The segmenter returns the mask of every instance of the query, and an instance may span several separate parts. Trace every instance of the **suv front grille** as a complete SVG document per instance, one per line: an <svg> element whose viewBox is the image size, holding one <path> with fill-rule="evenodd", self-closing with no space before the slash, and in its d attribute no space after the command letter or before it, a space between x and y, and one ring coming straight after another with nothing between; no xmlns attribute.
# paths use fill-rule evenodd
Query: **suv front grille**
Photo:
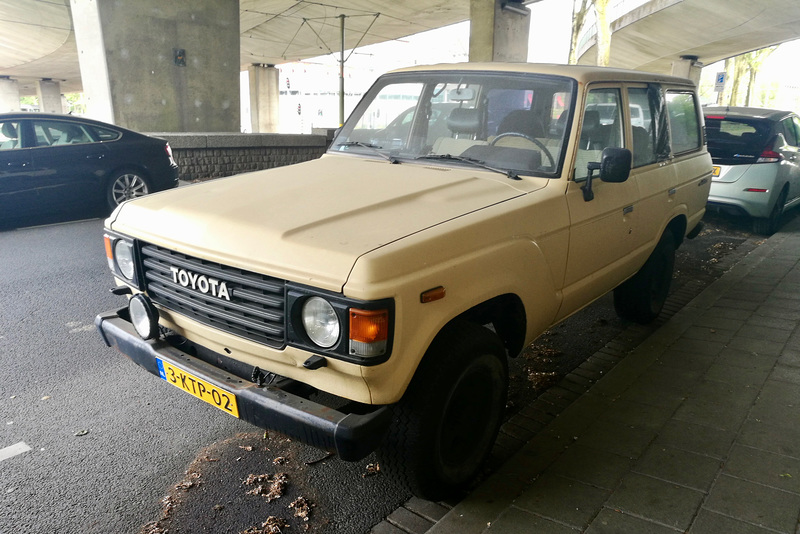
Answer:
<svg viewBox="0 0 800 534"><path fill-rule="evenodd" d="M152 300L163 307L234 335L274 347L283 347L285 343L285 281L189 256L149 244L141 244L146 290ZM225 289L230 299L224 298Z"/></svg>

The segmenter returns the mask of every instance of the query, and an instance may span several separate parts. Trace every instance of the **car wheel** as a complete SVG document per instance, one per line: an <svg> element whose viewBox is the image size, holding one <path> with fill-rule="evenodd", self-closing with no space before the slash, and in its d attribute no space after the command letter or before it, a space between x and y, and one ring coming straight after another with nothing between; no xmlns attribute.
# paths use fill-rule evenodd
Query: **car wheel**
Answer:
<svg viewBox="0 0 800 534"><path fill-rule="evenodd" d="M112 210L124 201L146 195L151 192L151 187L148 180L141 172L132 170L124 170L116 173L109 183L107 191L107 201L109 206Z"/></svg>
<svg viewBox="0 0 800 534"><path fill-rule="evenodd" d="M434 341L427 352L402 400L393 407L393 420L387 437L378 452L381 468L396 478L418 497L435 501L458 494L475 478L492 449L503 417L508 389L508 369L504 346L497 335L482 326L458 321L446 327Z"/></svg>
<svg viewBox="0 0 800 534"><path fill-rule="evenodd" d="M673 273L675 257L675 240L671 231L667 230L662 236L655 249L640 270L631 278L619 286L614 291L614 304L616 312L621 318L641 324L648 324L657 318L661 311L668 295Z"/></svg>
<svg viewBox="0 0 800 534"><path fill-rule="evenodd" d="M787 197L787 190L784 188L780 194L768 218L755 218L753 221L753 232L764 235L773 235L780 227L781 217L782 217Z"/></svg>

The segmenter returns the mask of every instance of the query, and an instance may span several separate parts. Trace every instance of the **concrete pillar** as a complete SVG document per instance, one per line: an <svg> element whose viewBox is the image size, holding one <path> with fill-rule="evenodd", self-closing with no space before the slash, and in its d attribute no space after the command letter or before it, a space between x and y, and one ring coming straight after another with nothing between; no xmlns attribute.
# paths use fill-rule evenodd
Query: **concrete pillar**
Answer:
<svg viewBox="0 0 800 534"><path fill-rule="evenodd" d="M39 102L39 108L41 112L50 113L63 113L62 101L62 97L60 89L60 82L46 79L44 79L37 82L37 94Z"/></svg>
<svg viewBox="0 0 800 534"><path fill-rule="evenodd" d="M271 65L251 65L248 69L249 78L251 127L253 133L277 133L279 125L279 69Z"/></svg>
<svg viewBox="0 0 800 534"><path fill-rule="evenodd" d="M516 1L510 0L470 0L470 44L469 57L470 61L527 62L529 27L530 29L530 12L527 7Z"/></svg>
<svg viewBox="0 0 800 534"><path fill-rule="evenodd" d="M137 130L154 132L238 132L240 128L239 109L239 0L194 0L190 3L158 0L119 1L115 0L70 0L83 85L87 98L87 111L90 116Z"/></svg>
<svg viewBox="0 0 800 534"><path fill-rule="evenodd" d="M681 56L681 58L677 61L672 62L672 75L691 79L696 85L699 85L703 64L699 62L697 56Z"/></svg>
<svg viewBox="0 0 800 534"><path fill-rule="evenodd" d="M7 76L0 76L0 112L20 111L20 97L18 84L17 80L12 79Z"/></svg>

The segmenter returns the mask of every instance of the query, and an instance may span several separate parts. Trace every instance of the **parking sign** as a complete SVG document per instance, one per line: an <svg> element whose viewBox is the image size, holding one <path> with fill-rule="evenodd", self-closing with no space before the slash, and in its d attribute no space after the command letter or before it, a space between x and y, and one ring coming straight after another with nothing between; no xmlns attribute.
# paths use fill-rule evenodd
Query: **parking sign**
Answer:
<svg viewBox="0 0 800 534"><path fill-rule="evenodd" d="M715 84L715 92L719 93L724 91L725 84L727 76L727 74L725 71L716 73Z"/></svg>

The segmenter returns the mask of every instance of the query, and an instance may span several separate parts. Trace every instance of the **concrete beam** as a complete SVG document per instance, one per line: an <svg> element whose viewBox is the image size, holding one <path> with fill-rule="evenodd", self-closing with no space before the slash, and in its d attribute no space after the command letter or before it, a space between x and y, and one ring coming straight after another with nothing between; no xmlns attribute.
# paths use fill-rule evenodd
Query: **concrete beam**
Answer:
<svg viewBox="0 0 800 534"><path fill-rule="evenodd" d="M0 112L20 111L20 97L19 88L17 80L4 76L0 76Z"/></svg>
<svg viewBox="0 0 800 534"><path fill-rule="evenodd" d="M195 0L190 3L155 0L138 0L134 2L120 2L113 0L71 0L71 7L88 113L92 117L142 131L200 131L239 132L239 6L237 0Z"/></svg>
<svg viewBox="0 0 800 534"><path fill-rule="evenodd" d="M58 81L50 80L41 80L37 82L37 93L39 104L39 108L41 112L50 113L64 113L60 84Z"/></svg>
<svg viewBox="0 0 800 534"><path fill-rule="evenodd" d="M529 31L530 27L530 10L520 3L500 0L470 0L470 41L469 58L471 62L487 61L508 62L523 62L527 61Z"/></svg>
<svg viewBox="0 0 800 534"><path fill-rule="evenodd" d="M687 56L683 56L678 61L673 61L671 74L677 76L691 79L697 86L700 80L703 64L699 62L697 57Z"/></svg>
<svg viewBox="0 0 800 534"><path fill-rule="evenodd" d="M273 133L278 131L279 125L279 69L273 66L251 65L248 69L249 78L251 127L253 133Z"/></svg>

